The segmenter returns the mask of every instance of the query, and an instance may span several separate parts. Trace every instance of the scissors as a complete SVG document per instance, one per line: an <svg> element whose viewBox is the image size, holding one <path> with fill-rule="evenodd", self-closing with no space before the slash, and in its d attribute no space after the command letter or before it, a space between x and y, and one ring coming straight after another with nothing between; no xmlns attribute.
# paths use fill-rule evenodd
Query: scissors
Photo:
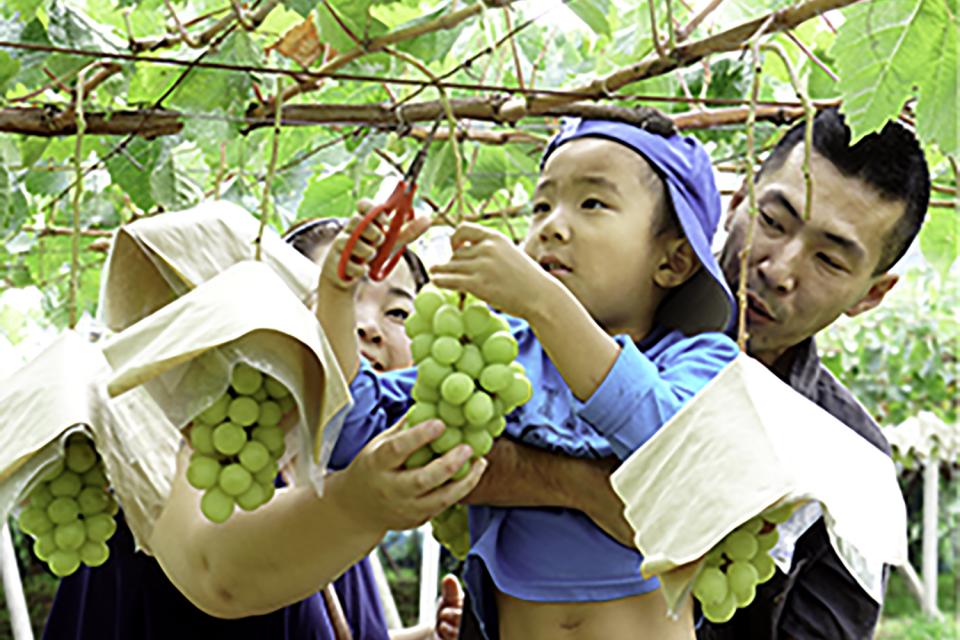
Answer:
<svg viewBox="0 0 960 640"><path fill-rule="evenodd" d="M375 281L381 281L390 274L402 256L404 245L397 246L399 234L404 224L414 219L415 215L412 204L414 194L417 186L416 179L424 164L428 151L440 122L436 120L423 145L406 172L386 201L376 206L367 213L350 235L341 254L338 266L338 274L341 279L347 280L346 269L354 247L367 227L383 212L391 216L385 240L379 248L369 266L369 277Z"/></svg>

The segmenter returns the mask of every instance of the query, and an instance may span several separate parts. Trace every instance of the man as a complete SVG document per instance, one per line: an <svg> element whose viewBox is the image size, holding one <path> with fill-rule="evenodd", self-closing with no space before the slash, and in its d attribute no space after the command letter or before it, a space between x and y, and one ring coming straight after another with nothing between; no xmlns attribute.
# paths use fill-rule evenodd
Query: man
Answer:
<svg viewBox="0 0 960 640"><path fill-rule="evenodd" d="M850 132L836 108L820 112L815 121L811 170L813 189L809 218L805 218L803 123L790 130L763 164L755 183L759 213L747 268L749 352L799 392L889 455L889 445L865 409L819 362L813 336L843 314L854 316L877 306L898 280L888 270L903 256L921 226L929 198L929 174L923 154L914 136L899 124L889 122L880 133L870 135L850 146ZM780 573L759 588L754 603L738 612L727 624L702 623L697 633L700 640L830 639L857 640L872 637L881 609L848 573L831 546L821 516L804 530L805 522L789 521L799 535L789 574ZM507 506L562 506L582 510L616 538L629 545L633 537L607 479L615 461L576 461L500 439L489 459L491 465L469 502ZM719 259L731 288L738 288L741 252L751 223L744 188L732 201L725 225L730 233ZM465 620L461 637L469 637L470 622Z"/></svg>

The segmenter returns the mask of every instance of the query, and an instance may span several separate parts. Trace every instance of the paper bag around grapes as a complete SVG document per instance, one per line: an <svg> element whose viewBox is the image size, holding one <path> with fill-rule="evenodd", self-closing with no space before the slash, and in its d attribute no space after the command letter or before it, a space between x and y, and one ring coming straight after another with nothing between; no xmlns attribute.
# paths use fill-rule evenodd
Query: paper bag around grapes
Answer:
<svg viewBox="0 0 960 640"><path fill-rule="evenodd" d="M845 425L786 385L763 365L742 353L677 413L654 437L627 459L611 477L612 485L625 505L624 515L635 531L635 543L644 557L643 574L658 576L671 611L690 590L707 554L739 526L776 506L808 504L794 518L821 507L831 542L848 570L874 600L882 601L882 564L902 564L906 559L906 512L892 460Z"/></svg>
<svg viewBox="0 0 960 640"><path fill-rule="evenodd" d="M113 331L120 331L145 317L236 263L255 259L260 222L241 207L226 201L217 200L202 203L190 209L141 219L118 230L104 268L98 308L101 320ZM261 257L300 300L309 303L318 280L319 267L287 244L269 227L265 227L261 243Z"/></svg>
<svg viewBox="0 0 960 640"><path fill-rule="evenodd" d="M113 370L107 389L111 396L119 396L142 385L176 428L193 430L220 401L228 402L233 377L239 365L255 370L292 394L281 424L285 429L286 446L281 434L281 451L303 453L297 456L296 482L311 482L319 494L322 489L324 472L350 401L347 384L317 320L271 268L261 262L247 261L238 263L110 339L104 346L104 353ZM226 420L221 414L214 422Z"/></svg>
<svg viewBox="0 0 960 640"><path fill-rule="evenodd" d="M111 402L104 393L103 384L110 367L98 347L73 331L65 331L33 360L25 365L4 383L0 399L5 418L0 427L0 437L7 444L0 452L0 518L15 510L22 529L34 538L34 552L58 575L70 575L79 565L81 547L91 546L93 555L83 555L87 566L97 566L106 560L105 542L116 528L113 522L119 499L138 547L148 540L167 496L175 468L171 463L179 442L179 433L164 419L145 392L130 395L121 402ZM81 531L88 522L100 523L96 544L86 545L86 534L67 535L71 528ZM66 529L67 551L57 548L52 539ZM65 505L54 505L54 522L46 516L48 506L57 499ZM74 455L65 466L72 448L75 454L85 454L86 460ZM65 555L73 559L58 562Z"/></svg>

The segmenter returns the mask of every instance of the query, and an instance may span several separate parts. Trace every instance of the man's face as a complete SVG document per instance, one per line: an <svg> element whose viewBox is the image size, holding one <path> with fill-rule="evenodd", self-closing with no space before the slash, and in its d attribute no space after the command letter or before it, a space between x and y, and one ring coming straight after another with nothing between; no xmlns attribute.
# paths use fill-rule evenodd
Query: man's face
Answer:
<svg viewBox="0 0 960 640"><path fill-rule="evenodd" d="M533 216L524 247L526 253L566 286L579 300L595 320L609 332L618 333L646 332L657 302L653 275L661 252L660 243L654 234L664 190L662 184L641 156L620 144L599 138L580 138L564 144L548 159L533 197Z"/></svg>
<svg viewBox="0 0 960 640"><path fill-rule="evenodd" d="M905 209L905 202L886 200L861 180L844 176L826 159L814 151L811 160L813 191L810 218L804 221L805 186L802 167L804 148L800 143L791 150L780 168L765 172L755 186L759 212L747 270L748 302L747 320L750 353L770 365L789 348L803 341L834 321L842 313L855 315L876 306L897 280L889 274L873 275L882 252L885 238ZM730 233L721 256L721 265L732 288L738 289L740 266L739 252L745 243L750 222L747 202L745 198L728 213L727 226Z"/></svg>

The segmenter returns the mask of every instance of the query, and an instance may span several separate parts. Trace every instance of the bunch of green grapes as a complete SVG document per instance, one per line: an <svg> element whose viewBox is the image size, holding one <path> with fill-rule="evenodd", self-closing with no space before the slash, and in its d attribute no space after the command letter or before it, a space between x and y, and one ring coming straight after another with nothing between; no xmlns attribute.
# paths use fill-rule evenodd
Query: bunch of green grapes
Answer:
<svg viewBox="0 0 960 640"><path fill-rule="evenodd" d="M21 530L34 538L34 554L46 563L56 576L65 577L75 572L82 563L90 568L102 565L110 557L106 542L118 528L113 517L118 513L118 505L110 491L102 460L87 435L77 433L69 436L65 449L65 457L55 463L53 468L45 473L40 482L26 498L26 505L19 515L18 522Z"/></svg>
<svg viewBox="0 0 960 640"><path fill-rule="evenodd" d="M775 565L769 551L776 545L779 536L777 526L789 518L793 509L793 505L785 505L751 519L730 533L706 555L705 565L694 581L693 594L700 602L704 616L712 622L721 623L731 620L737 608L744 608L754 600L757 586L769 580L775 574Z"/></svg>
<svg viewBox="0 0 960 640"><path fill-rule="evenodd" d="M504 319L494 313L482 301L429 285L421 290L414 301L415 311L406 321L406 331L411 340L411 354L417 366L417 378L412 394L415 403L407 415L407 426L413 426L432 418L440 418L446 426L444 433L428 445L413 453L405 464L407 468L419 467L464 442L473 449L473 456L452 477L458 480L467 474L472 462L490 451L494 438L500 435L506 426L505 415L531 398L532 387L521 364L515 361L518 345ZM469 546L465 507L449 509L433 520L434 536L457 556L464 557Z"/></svg>
<svg viewBox="0 0 960 640"><path fill-rule="evenodd" d="M283 384L249 365L240 362L232 371L230 389L194 419L189 437L194 451L187 472L187 480L194 487L204 492L201 502L201 511L211 522L224 523L232 514L237 506L246 511L252 511L269 501L275 493L274 481L278 472L278 461L285 451L285 433L279 422L296 405L290 392Z"/></svg>

